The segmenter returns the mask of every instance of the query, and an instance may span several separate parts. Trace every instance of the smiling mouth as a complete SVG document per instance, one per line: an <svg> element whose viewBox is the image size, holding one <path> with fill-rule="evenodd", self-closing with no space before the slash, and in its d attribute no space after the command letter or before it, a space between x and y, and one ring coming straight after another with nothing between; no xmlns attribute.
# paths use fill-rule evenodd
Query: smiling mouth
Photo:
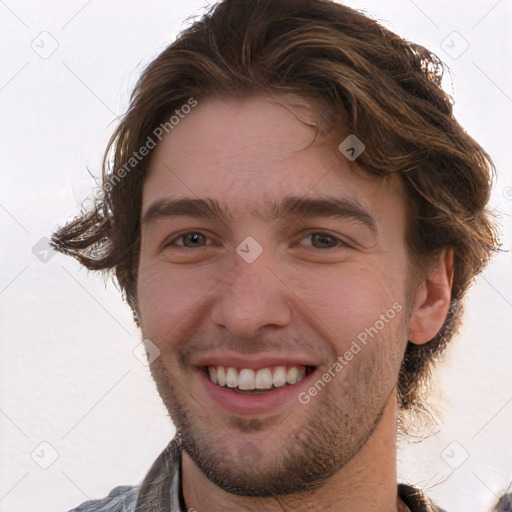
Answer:
<svg viewBox="0 0 512 512"><path fill-rule="evenodd" d="M252 395L258 395L268 393L281 388L292 386L298 383L315 370L314 366L291 365L287 366L283 365L276 365L255 370L250 368L239 368L220 366L214 366L202 367L202 371L211 382L220 387L225 387L236 393Z"/></svg>

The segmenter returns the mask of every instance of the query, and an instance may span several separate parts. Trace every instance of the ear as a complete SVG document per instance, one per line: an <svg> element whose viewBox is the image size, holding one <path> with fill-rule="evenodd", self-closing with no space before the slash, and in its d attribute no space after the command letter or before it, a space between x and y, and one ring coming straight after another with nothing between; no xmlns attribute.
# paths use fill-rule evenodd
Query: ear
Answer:
<svg viewBox="0 0 512 512"><path fill-rule="evenodd" d="M424 344L434 338L441 328L446 318L449 309L453 279L453 249L446 248L442 250L437 259L425 278L416 289L413 299L412 309L409 320L408 340L415 344Z"/></svg>

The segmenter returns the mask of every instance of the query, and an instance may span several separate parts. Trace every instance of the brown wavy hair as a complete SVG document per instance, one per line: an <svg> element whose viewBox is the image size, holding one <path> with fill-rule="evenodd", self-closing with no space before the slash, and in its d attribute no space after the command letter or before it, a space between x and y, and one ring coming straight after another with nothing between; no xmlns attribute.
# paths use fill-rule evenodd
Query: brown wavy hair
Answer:
<svg viewBox="0 0 512 512"><path fill-rule="evenodd" d="M472 280L485 266L492 252L499 247L497 232L487 206L495 170L492 160L479 144L464 131L453 115L453 98L440 87L445 67L438 57L423 47L405 40L356 10L328 0L224 0L190 25L142 73L131 96L130 105L108 144L103 163L103 185L93 206L53 234L52 244L60 252L71 255L88 268L114 274L137 322L136 280L140 245L140 218L143 186L151 152L121 175L119 171L147 141L157 127L193 98L200 102L207 98L241 99L262 93L277 97L294 94L318 106L322 121L319 130L325 134L354 133L367 146L356 163L375 176L400 175L407 188L412 209L408 223L407 243L414 268L425 270L429 260L444 247L453 248L455 271L449 312L440 332L424 346L408 343L398 382L400 410L418 411L423 406L432 365L459 327L462 313L462 300Z"/></svg>

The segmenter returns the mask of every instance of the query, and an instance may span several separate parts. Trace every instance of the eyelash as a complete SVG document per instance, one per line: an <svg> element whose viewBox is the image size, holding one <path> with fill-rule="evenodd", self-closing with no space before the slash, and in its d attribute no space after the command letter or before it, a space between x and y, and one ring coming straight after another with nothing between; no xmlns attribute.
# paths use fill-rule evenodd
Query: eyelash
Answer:
<svg viewBox="0 0 512 512"><path fill-rule="evenodd" d="M198 234L207 238L211 238L199 231L191 231L183 233L176 236L172 239L164 244L164 249L171 246L180 247L187 250L194 250L201 249L208 246L192 247L188 247L175 244L176 241L184 238L189 235ZM334 247L321 248L320 250L340 248L341 247L349 247L347 243L340 239L328 233L320 231L314 231L303 235L302 239L314 235L319 235L330 238L339 244L339 247ZM314 247L310 247L314 249Z"/></svg>

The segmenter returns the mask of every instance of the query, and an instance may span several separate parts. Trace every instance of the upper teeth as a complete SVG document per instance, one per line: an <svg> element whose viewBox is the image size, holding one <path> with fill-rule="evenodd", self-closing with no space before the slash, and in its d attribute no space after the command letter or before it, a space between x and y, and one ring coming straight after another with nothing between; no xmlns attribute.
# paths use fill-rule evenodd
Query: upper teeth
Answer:
<svg viewBox="0 0 512 512"><path fill-rule="evenodd" d="M208 370L211 382L220 386L226 386L232 388L237 387L242 390L265 389L270 389L272 386L277 387L282 387L286 384L294 384L301 381L304 378L306 370L305 366L284 366L280 365L255 370L248 368L236 369L238 368L220 366L212 367L208 367Z"/></svg>

